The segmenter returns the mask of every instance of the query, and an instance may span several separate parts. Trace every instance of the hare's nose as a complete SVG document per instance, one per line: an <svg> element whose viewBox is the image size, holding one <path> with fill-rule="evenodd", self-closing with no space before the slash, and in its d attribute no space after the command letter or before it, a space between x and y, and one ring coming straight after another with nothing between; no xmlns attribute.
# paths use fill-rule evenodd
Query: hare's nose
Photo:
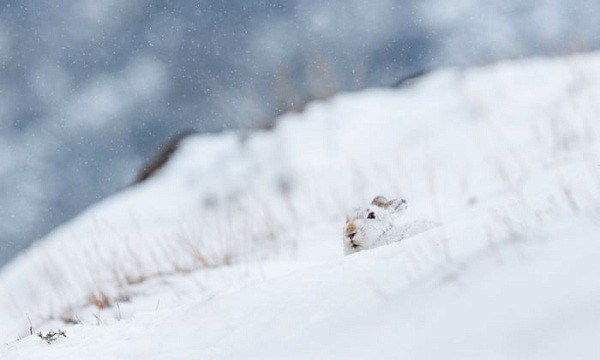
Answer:
<svg viewBox="0 0 600 360"><path fill-rule="evenodd" d="M353 240L354 236L355 238L356 233L349 233L351 234L347 234L347 237L351 240Z"/></svg>
<svg viewBox="0 0 600 360"><path fill-rule="evenodd" d="M355 222L350 222L346 225L345 232L350 239L357 233L357 226L353 223ZM352 235L349 235L350 234Z"/></svg>

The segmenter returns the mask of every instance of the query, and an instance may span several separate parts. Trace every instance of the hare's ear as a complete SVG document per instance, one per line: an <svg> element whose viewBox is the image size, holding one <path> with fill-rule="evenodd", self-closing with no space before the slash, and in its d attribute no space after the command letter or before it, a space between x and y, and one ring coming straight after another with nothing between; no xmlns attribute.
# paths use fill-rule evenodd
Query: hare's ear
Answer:
<svg viewBox="0 0 600 360"><path fill-rule="evenodd" d="M386 208L387 200L384 196L377 196L372 200L371 205L373 205L384 208L385 206Z"/></svg>
<svg viewBox="0 0 600 360"><path fill-rule="evenodd" d="M407 209L407 204L406 200L402 199L394 199L387 202L385 203L384 207L389 209L393 212L402 212Z"/></svg>

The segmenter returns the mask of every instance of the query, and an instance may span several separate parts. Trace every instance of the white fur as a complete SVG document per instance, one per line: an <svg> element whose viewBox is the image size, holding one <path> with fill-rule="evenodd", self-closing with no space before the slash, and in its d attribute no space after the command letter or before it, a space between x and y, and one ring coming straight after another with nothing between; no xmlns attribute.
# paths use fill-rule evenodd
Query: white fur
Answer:
<svg viewBox="0 0 600 360"><path fill-rule="evenodd" d="M401 199L394 199L389 201L382 196L378 196L372 201L371 205L366 208L356 209L347 216L346 222L343 233L343 244L345 253L349 254L403 240L409 237L430 229L436 226L431 221L417 221L404 224L400 224L399 220L407 208L407 204L405 200Z"/></svg>

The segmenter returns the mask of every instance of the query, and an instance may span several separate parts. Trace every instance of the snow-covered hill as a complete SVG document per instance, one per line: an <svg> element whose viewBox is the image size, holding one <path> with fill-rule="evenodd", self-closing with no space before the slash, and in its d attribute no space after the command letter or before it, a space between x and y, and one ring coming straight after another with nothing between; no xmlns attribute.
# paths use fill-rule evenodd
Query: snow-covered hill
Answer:
<svg viewBox="0 0 600 360"><path fill-rule="evenodd" d="M464 70L450 69L430 74L412 87L398 90L381 89L339 96L329 102L311 104L303 114L283 117L275 130L241 138L234 133L188 138L172 161L156 177L92 207L21 255L0 273L0 334L2 359L211 358L435 358L532 358L597 357L600 353L596 339L600 331L600 227L600 54L591 54L551 60L529 60ZM345 212L379 194L404 196L410 205L405 219L430 219L443 225L396 244L344 257L340 238ZM65 329L68 336L49 345L29 333L31 324L36 330Z"/></svg>

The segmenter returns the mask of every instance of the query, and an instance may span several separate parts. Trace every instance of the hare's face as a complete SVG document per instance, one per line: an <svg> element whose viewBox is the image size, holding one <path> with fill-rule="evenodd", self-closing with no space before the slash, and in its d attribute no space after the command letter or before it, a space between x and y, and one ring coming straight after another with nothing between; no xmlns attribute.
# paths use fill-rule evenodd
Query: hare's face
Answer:
<svg viewBox="0 0 600 360"><path fill-rule="evenodd" d="M365 209L358 209L352 212L347 218L344 228L343 237L344 249L346 254L352 253L374 247L382 236L394 226L397 219L403 214L407 207L406 201L402 199L396 199L389 201L380 196L375 198L369 207Z"/></svg>

